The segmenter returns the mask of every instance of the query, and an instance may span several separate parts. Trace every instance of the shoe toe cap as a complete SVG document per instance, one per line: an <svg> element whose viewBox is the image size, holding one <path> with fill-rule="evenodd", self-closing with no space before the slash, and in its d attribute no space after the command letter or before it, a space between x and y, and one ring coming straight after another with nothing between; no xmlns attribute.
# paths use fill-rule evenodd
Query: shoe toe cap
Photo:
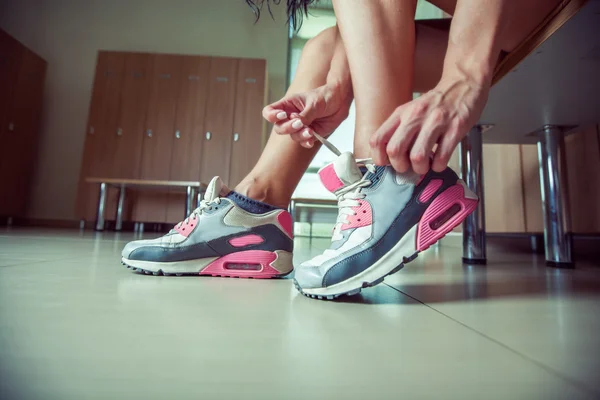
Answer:
<svg viewBox="0 0 600 400"><path fill-rule="evenodd" d="M145 247L151 246L159 244L156 239L152 240L139 240L130 242L126 244L122 251L122 257L126 259L136 259L134 252L139 249Z"/></svg>
<svg viewBox="0 0 600 400"><path fill-rule="evenodd" d="M310 289L323 287L323 275L321 272L319 267L306 263L295 269L295 275L294 277L299 286L304 289Z"/></svg>

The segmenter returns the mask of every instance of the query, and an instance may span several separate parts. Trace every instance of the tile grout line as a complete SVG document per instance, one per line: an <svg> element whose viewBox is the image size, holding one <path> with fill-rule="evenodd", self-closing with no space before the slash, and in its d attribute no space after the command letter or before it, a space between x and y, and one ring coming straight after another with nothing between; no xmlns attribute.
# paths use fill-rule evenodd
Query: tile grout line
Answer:
<svg viewBox="0 0 600 400"><path fill-rule="evenodd" d="M13 267L27 265L34 265L42 263L58 261L62 261L71 260L77 258L78 258L78 256L74 257L72 256L68 256L70 257L56 259L44 260L29 262L20 263L1 266L0 267L1 268L9 267Z"/></svg>
<svg viewBox="0 0 600 400"><path fill-rule="evenodd" d="M572 386L587 393L595 398L600 395L600 394L583 382L577 380L568 376L557 370L518 351L498 340L476 329L471 327L460 321L448 315L401 290L384 282L383 284L412 299L428 308L452 321L461 325L471 331L480 335L490 341L532 363L550 373L562 379Z"/></svg>

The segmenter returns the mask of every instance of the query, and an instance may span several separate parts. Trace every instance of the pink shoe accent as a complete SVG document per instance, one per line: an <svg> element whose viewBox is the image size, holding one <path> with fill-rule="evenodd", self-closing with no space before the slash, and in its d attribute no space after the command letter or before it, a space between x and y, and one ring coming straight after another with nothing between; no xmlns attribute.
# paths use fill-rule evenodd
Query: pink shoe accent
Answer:
<svg viewBox="0 0 600 400"><path fill-rule="evenodd" d="M253 235L248 235L231 239L229 242L233 247L242 247L255 244L259 244L264 242L264 239L260 236L252 234Z"/></svg>
<svg viewBox="0 0 600 400"><path fill-rule="evenodd" d="M206 275L232 277L259 278L271 278L283 275L270 265L277 259L277 254L273 252L258 250L250 250L230 254L222 257L214 261L204 268L199 274ZM235 269L235 264L247 266L247 269Z"/></svg>
<svg viewBox="0 0 600 400"><path fill-rule="evenodd" d="M340 179L335 171L333 164L330 164L320 169L318 173L321 180L326 189L333 193L344 186L344 183Z"/></svg>
<svg viewBox="0 0 600 400"><path fill-rule="evenodd" d="M174 228L177 232L183 236L188 237L189 235L194 229L197 225L198 221L196 217L192 217L194 218L189 218L187 223L183 221L177 224Z"/></svg>
<svg viewBox="0 0 600 400"><path fill-rule="evenodd" d="M426 188L422 191L420 195L419 200L421 203L425 203L430 200L430 199L437 191L443 183L443 180L439 179L432 179L428 184Z"/></svg>
<svg viewBox="0 0 600 400"><path fill-rule="evenodd" d="M466 198L464 192L464 188L461 184L456 184L437 196L429 206L422 217L419 223L417 233L417 251L423 251L443 237L466 218L477 206L479 200Z"/></svg>
<svg viewBox="0 0 600 400"><path fill-rule="evenodd" d="M372 209L370 203L364 200L359 200L360 205L358 206L352 207L356 215L352 215L348 216L348 223L342 225L341 230L345 230L355 228L371 225L372 223Z"/></svg>
<svg viewBox="0 0 600 400"><path fill-rule="evenodd" d="M286 211L283 211L278 214L277 219L278 222L283 229L288 235L291 238L293 238L293 223L292 218L290 213Z"/></svg>

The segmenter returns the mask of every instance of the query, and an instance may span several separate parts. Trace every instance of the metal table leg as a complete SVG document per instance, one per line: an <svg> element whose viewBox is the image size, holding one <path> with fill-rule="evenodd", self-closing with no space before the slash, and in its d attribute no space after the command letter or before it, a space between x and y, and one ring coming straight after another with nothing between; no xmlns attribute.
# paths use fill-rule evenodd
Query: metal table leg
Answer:
<svg viewBox="0 0 600 400"><path fill-rule="evenodd" d="M484 203L484 187L482 153L482 126L475 125L461 143L460 148L460 162L462 177L469 189L476 193L479 198L479 203L475 211L468 216L463 223L463 262L469 264L486 264L485 210Z"/></svg>
<svg viewBox="0 0 600 400"><path fill-rule="evenodd" d="M125 184L122 184L120 188L118 203L117 207L116 220L115 227L115 231L121 231L122 229L123 210L126 192L126 189Z"/></svg>
<svg viewBox="0 0 600 400"><path fill-rule="evenodd" d="M96 223L96 231L103 231L104 229L105 221L104 217L106 198L107 187L106 183L100 183L100 190L98 203Z"/></svg>
<svg viewBox="0 0 600 400"><path fill-rule="evenodd" d="M566 168L564 138L564 130L557 126L546 125L538 133L538 153L544 223L544 233L546 264L553 267L568 268L573 268L572 251L572 238L570 230L570 222L568 192L568 187L566 179Z"/></svg>

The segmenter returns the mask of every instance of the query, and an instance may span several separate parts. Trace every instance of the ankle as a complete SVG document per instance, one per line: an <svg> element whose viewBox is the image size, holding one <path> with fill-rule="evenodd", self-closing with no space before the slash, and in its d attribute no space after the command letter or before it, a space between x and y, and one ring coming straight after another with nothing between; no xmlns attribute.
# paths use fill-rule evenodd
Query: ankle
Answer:
<svg viewBox="0 0 600 400"><path fill-rule="evenodd" d="M287 208L289 204L290 200L289 196L280 194L271 184L269 180L260 179L255 177L248 176L234 188L235 191L249 198L281 208Z"/></svg>

